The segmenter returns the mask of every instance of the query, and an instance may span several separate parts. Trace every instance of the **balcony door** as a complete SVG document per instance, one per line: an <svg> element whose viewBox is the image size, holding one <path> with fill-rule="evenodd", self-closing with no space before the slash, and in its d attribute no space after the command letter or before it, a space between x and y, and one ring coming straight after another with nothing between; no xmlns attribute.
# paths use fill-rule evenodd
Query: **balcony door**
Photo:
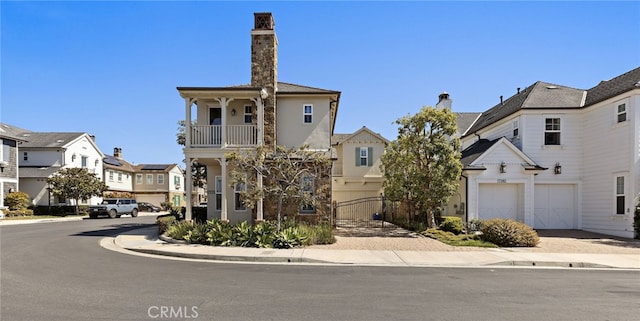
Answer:
<svg viewBox="0 0 640 321"><path fill-rule="evenodd" d="M215 145L220 145L222 140L222 127L221 125L222 109L218 107L209 108L209 124L212 125L211 133L212 137L212 140Z"/></svg>

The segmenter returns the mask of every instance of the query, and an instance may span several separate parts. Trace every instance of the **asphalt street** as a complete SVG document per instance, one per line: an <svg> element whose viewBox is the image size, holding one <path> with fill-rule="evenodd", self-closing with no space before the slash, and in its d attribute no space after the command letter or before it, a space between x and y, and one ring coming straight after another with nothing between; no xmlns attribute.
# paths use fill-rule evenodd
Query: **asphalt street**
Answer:
<svg viewBox="0 0 640 321"><path fill-rule="evenodd" d="M640 273L636 271L572 269L518 268L434 268L243 264L173 260L132 255L107 250L99 246L100 239L154 223L154 217L123 218L117 219L89 219L78 221L32 224L0 227L0 320L20 321L57 320L73 321L86 320L582 320L637 320L640 313Z"/></svg>

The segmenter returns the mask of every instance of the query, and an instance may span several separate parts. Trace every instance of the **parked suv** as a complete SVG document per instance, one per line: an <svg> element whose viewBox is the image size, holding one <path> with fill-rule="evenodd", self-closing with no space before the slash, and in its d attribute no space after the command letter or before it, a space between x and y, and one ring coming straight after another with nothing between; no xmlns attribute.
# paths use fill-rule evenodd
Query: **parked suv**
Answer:
<svg viewBox="0 0 640 321"><path fill-rule="evenodd" d="M89 215L91 218L95 218L101 215L107 215L111 218L119 217L124 214L129 214L133 217L137 217L139 209L138 210L138 205L135 199L123 198L104 198L100 205L93 205L89 207Z"/></svg>

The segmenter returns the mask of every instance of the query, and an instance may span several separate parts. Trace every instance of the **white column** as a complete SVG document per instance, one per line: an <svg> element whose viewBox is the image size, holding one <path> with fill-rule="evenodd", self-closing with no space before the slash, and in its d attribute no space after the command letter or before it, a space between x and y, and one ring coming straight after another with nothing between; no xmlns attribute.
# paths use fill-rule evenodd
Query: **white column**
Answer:
<svg viewBox="0 0 640 321"><path fill-rule="evenodd" d="M191 143L191 108L192 104L197 100L194 98L185 98L185 116L186 114L185 123L185 148L186 148L190 147Z"/></svg>
<svg viewBox="0 0 640 321"><path fill-rule="evenodd" d="M257 211L256 216L257 214L256 220L259 221L263 221L264 219L263 206L263 198L260 198L257 203ZM257 187L261 189L263 185L263 177L262 175L258 173L257 180Z"/></svg>
<svg viewBox="0 0 640 321"><path fill-rule="evenodd" d="M192 177L191 172L192 174L192 159L187 157L186 161L185 186L185 191L187 196L187 200L185 216L185 221L192 221L192 199L191 201L193 186Z"/></svg>
<svg viewBox="0 0 640 321"><path fill-rule="evenodd" d="M227 208L227 193L228 189L227 184L227 164L226 160L223 158L219 160L221 165L222 189L222 193L221 216L221 220L224 221L228 221Z"/></svg>

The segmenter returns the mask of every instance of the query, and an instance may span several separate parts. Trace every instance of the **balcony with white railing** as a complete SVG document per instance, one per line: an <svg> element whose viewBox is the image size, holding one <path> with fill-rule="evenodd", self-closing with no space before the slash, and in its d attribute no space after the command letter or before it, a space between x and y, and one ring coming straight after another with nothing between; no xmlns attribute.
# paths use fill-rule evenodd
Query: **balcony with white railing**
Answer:
<svg viewBox="0 0 640 321"><path fill-rule="evenodd" d="M257 125L229 125L225 126L219 125L193 125L191 128L191 147L212 147L216 148L231 147L256 146L258 141L257 129Z"/></svg>

